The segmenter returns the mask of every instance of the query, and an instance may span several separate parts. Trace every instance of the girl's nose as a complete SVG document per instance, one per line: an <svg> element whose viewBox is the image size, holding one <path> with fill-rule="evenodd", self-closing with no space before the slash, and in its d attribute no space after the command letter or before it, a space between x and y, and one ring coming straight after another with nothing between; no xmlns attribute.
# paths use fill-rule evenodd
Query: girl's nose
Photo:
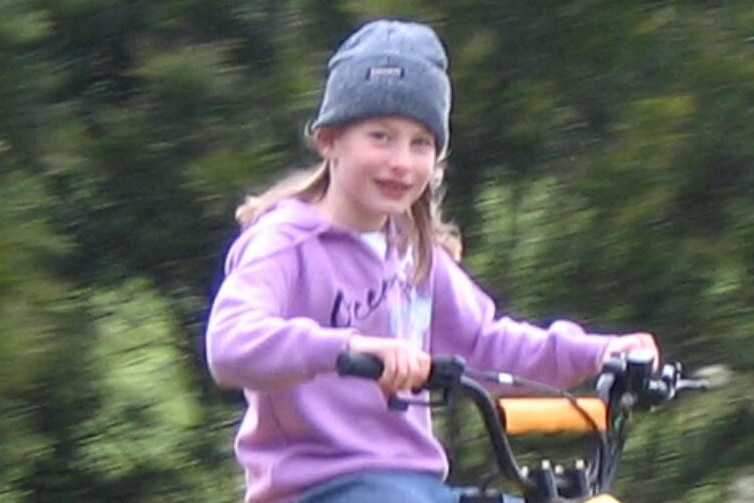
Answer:
<svg viewBox="0 0 754 503"><path fill-rule="evenodd" d="M391 151L390 162L390 166L393 171L403 172L409 170L412 160L412 155L410 145L407 145L401 142L395 144L393 149Z"/></svg>

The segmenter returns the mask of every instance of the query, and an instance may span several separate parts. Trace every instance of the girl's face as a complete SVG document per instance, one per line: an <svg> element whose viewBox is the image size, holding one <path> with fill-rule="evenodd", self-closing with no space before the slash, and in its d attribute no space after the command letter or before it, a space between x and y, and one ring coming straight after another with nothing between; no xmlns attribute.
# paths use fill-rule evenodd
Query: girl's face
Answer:
<svg viewBox="0 0 754 503"><path fill-rule="evenodd" d="M387 216L404 214L426 189L436 163L436 148L434 136L421 124L411 119L391 116L363 120L340 128L319 128L315 137L320 156L330 161L330 185L323 199L318 205L336 224L361 231L378 230L384 226Z"/></svg>

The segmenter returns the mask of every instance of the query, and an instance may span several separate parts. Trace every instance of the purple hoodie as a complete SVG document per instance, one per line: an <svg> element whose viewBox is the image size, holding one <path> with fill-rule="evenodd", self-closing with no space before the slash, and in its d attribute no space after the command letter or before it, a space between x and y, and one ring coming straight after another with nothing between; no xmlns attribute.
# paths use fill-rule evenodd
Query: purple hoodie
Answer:
<svg viewBox="0 0 754 503"><path fill-rule="evenodd" d="M352 334L406 338L433 354L462 355L473 368L502 370L565 388L595 374L608 337L591 336L574 323L561 320L544 329L506 317L496 318L493 302L441 248L435 248L429 279L417 289L406 280L409 265L391 249L384 256L358 234L333 225L306 203L288 198L270 210L236 240L227 256L226 277L214 302L207 330L208 363L215 380L222 385L243 389L248 406L236 438L236 455L246 474L246 502L287 503L310 487L340 475L369 470L410 470L446 476L447 464L443 449L432 433L430 411L425 407L412 407L406 412L390 411L376 382L354 378L341 378L334 372L335 360Z"/></svg>

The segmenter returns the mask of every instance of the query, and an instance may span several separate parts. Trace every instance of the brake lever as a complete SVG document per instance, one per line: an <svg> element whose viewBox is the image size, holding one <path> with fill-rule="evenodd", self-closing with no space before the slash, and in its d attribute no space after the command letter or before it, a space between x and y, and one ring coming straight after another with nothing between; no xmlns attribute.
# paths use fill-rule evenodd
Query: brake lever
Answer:
<svg viewBox="0 0 754 503"><path fill-rule="evenodd" d="M711 388L710 382L706 379L679 379L679 380L676 386L676 390L677 392L685 390L698 390L705 391Z"/></svg>

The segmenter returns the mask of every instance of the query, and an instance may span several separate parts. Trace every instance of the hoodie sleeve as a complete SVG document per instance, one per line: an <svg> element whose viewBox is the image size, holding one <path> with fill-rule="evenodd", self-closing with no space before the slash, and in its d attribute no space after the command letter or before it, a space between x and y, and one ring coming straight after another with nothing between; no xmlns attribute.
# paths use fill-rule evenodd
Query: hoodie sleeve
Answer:
<svg viewBox="0 0 754 503"><path fill-rule="evenodd" d="M563 320L554 322L546 329L505 317L497 317L492 299L479 288L465 272L444 253L438 250L435 254L434 277L434 299L432 329L432 354L463 354L471 367L506 372L561 388L570 387L597 373L602 355L610 337L587 333L578 324Z"/></svg>
<svg viewBox="0 0 754 503"><path fill-rule="evenodd" d="M243 236L232 247L228 257L227 274L214 301L209 318L206 336L207 358L210 371L216 382L226 387L265 390L286 386L309 379L320 373L334 370L337 356L347 345L351 329L325 328L308 318L289 318L285 316L288 299L296 293L290 290L298 273L299 264L296 248L289 244L275 248L270 242L276 236L258 236L253 239Z"/></svg>

